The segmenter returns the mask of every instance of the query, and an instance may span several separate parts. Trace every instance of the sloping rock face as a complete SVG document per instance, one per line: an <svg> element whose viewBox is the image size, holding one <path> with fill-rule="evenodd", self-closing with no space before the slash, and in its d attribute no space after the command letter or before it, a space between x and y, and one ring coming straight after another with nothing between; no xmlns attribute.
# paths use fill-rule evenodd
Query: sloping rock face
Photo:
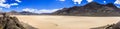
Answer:
<svg viewBox="0 0 120 29"><path fill-rule="evenodd" d="M99 27L91 28L92 29L120 29L120 20L118 23L109 25Z"/></svg>
<svg viewBox="0 0 120 29"><path fill-rule="evenodd" d="M23 26L16 17L11 17L5 14L1 17L0 18L0 29L25 29Z"/></svg>
<svg viewBox="0 0 120 29"><path fill-rule="evenodd" d="M111 25L112 29L120 29L120 20L119 22L115 24L112 26Z"/></svg>
<svg viewBox="0 0 120 29"><path fill-rule="evenodd" d="M84 6L76 6L68 8L64 8L61 10L59 10L53 13L53 14L58 15L81 15L90 16L88 15L93 16L115 16L120 15L120 9L118 8L113 4L112 3L106 4L102 5L104 4L99 4L95 2L90 2L92 3L87 4Z"/></svg>
<svg viewBox="0 0 120 29"><path fill-rule="evenodd" d="M27 29L39 29L31 26L31 25L21 22L22 25Z"/></svg>
<svg viewBox="0 0 120 29"><path fill-rule="evenodd" d="M113 26L114 24L110 25L107 25L98 27L90 28L91 29L113 29Z"/></svg>
<svg viewBox="0 0 120 29"><path fill-rule="evenodd" d="M2 13L0 14L4 16L0 16L0 29L38 29L36 28L31 26L25 23L19 21L17 17L12 17L7 14L9 13Z"/></svg>

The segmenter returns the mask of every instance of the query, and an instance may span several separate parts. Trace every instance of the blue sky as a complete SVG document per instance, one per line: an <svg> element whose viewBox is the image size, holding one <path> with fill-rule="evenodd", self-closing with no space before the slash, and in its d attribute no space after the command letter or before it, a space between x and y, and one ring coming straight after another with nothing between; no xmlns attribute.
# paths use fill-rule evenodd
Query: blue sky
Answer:
<svg viewBox="0 0 120 29"><path fill-rule="evenodd" d="M92 2L89 0L80 0L82 1L76 0L77 1L73 0L5 0L5 2L2 2L2 4L6 4L11 5L9 7L5 6L7 7L0 6L0 9L2 9L2 11L8 11L6 12L13 10L20 11L18 12L23 11L27 11L40 13L48 13L44 11L47 11L52 12L57 10L58 9L64 8L64 7L68 8L74 6L82 6L88 3L90 2L88 1ZM113 3L113 4L118 0L92 0L92 1L102 4ZM117 5L119 5L118 2ZM80 5L79 3L80 1ZM15 3L16 3L16 4L15 5ZM12 6L12 4L13 4L13 5ZM33 11L31 11L31 10L32 10ZM40 11L42 12L39 12ZM1 3L0 3L0 4L1 4Z"/></svg>

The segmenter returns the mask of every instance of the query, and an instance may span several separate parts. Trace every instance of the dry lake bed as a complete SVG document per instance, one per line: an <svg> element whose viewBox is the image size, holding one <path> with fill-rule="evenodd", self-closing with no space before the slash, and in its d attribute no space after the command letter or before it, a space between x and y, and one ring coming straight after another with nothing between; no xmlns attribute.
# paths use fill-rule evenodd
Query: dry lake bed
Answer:
<svg viewBox="0 0 120 29"><path fill-rule="evenodd" d="M20 21L28 24L39 29L89 29L95 27L103 26L108 24L112 24L117 22L120 21L120 17L94 17L80 16L57 16L43 15L16 15L15 14L16 18L17 16Z"/></svg>

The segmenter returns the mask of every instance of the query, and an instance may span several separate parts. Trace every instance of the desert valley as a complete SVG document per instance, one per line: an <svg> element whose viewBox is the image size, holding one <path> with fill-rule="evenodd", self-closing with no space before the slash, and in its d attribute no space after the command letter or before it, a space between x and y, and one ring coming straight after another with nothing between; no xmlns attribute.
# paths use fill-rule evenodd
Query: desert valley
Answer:
<svg viewBox="0 0 120 29"><path fill-rule="evenodd" d="M118 23L116 22L120 21L120 17L93 17L79 16L57 16L43 15L38 15L40 16L36 15L15 15L13 16L17 16L20 22L23 22L28 24L36 28L41 29L88 29L97 27L104 26L109 24Z"/></svg>
<svg viewBox="0 0 120 29"><path fill-rule="evenodd" d="M120 29L120 0L13 0L15 1L11 0L0 0L0 29Z"/></svg>

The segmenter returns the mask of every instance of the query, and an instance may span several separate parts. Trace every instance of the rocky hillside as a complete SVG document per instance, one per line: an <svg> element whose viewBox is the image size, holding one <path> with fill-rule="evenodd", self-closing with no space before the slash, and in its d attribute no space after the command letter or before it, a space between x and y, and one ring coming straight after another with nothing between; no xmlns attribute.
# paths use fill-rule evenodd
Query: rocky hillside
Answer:
<svg viewBox="0 0 120 29"><path fill-rule="evenodd" d="M64 8L61 10L59 10L53 13L55 15L76 15L89 16L116 16L120 15L120 9L115 6L115 5L111 3L105 4L101 4L94 2L90 2L92 3L89 3L83 6L76 6L68 8Z"/></svg>
<svg viewBox="0 0 120 29"><path fill-rule="evenodd" d="M3 16L0 17L0 29L37 29L27 24L23 23L20 22L17 18L18 17L12 17L5 13L2 13Z"/></svg>
<svg viewBox="0 0 120 29"><path fill-rule="evenodd" d="M120 29L120 21L114 24L108 25L107 25L99 27L91 28L89 29Z"/></svg>

